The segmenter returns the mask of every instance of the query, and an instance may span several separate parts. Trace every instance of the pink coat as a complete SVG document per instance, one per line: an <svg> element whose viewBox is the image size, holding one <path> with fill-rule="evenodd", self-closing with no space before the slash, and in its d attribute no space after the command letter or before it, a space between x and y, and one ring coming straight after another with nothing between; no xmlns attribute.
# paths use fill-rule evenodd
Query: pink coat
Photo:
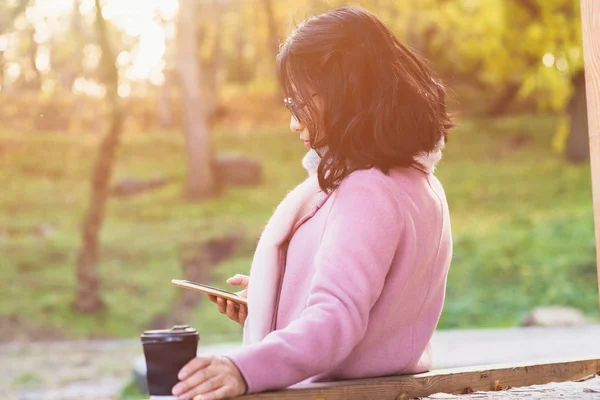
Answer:
<svg viewBox="0 0 600 400"><path fill-rule="evenodd" d="M302 194L314 190L316 177L312 176L290 193L277 209L262 235L252 264L249 294L249 316L244 331L244 346L225 355L236 364L247 382L249 393L282 388L301 382L336 380L423 372L431 369L432 361L429 343L441 313L452 252L452 241L448 207L442 185L432 173L439 156L424 168L394 168L387 176L377 169L359 170L350 174L333 193L325 197L305 216L286 217L301 202Z"/></svg>

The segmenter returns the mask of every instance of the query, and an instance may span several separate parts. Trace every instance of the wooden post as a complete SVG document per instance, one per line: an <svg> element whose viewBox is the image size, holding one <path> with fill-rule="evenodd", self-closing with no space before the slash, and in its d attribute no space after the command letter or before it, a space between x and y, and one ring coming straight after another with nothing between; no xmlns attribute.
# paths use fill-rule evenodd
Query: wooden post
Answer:
<svg viewBox="0 0 600 400"><path fill-rule="evenodd" d="M585 67L586 89L589 135L590 156L594 214L597 262L597 273L600 305L600 1L594 0L581 0L581 8L584 62Z"/></svg>

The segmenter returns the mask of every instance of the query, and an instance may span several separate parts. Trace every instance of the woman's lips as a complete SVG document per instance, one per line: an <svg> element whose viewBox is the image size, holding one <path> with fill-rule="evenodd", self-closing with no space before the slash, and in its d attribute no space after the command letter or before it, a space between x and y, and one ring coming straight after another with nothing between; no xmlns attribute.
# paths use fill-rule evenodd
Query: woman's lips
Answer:
<svg viewBox="0 0 600 400"><path fill-rule="evenodd" d="M309 148L310 148L310 142L308 141L303 141L305 146Z"/></svg>

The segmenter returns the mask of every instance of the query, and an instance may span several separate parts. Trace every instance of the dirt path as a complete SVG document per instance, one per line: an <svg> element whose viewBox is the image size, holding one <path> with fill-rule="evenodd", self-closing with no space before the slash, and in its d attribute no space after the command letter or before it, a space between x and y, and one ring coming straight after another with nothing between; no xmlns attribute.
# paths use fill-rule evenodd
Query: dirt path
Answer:
<svg viewBox="0 0 600 400"><path fill-rule="evenodd" d="M0 345L0 394L2 399L37 400L68 400L72 399L99 400L117 399L123 388L132 378L132 363L135 357L143 354L139 340L111 340L109 341L91 341L32 343L12 343Z"/></svg>

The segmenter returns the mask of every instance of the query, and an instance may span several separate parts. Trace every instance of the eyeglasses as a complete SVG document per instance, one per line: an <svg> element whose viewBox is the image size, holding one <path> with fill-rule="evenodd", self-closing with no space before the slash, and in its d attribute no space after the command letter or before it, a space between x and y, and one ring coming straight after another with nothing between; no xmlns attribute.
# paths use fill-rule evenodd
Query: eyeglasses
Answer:
<svg viewBox="0 0 600 400"><path fill-rule="evenodd" d="M289 110L292 116L299 122L301 121L299 117L299 113L298 111L304 109L302 108L306 107L306 103L297 103L290 97L286 98L284 98L284 103L285 107ZM318 93L314 93L310 96L314 98L317 94Z"/></svg>
<svg viewBox="0 0 600 400"><path fill-rule="evenodd" d="M293 99L288 97L284 99L284 103L285 107L289 110L292 116L299 122L300 122L299 114L298 111L305 107L305 103L295 103Z"/></svg>

